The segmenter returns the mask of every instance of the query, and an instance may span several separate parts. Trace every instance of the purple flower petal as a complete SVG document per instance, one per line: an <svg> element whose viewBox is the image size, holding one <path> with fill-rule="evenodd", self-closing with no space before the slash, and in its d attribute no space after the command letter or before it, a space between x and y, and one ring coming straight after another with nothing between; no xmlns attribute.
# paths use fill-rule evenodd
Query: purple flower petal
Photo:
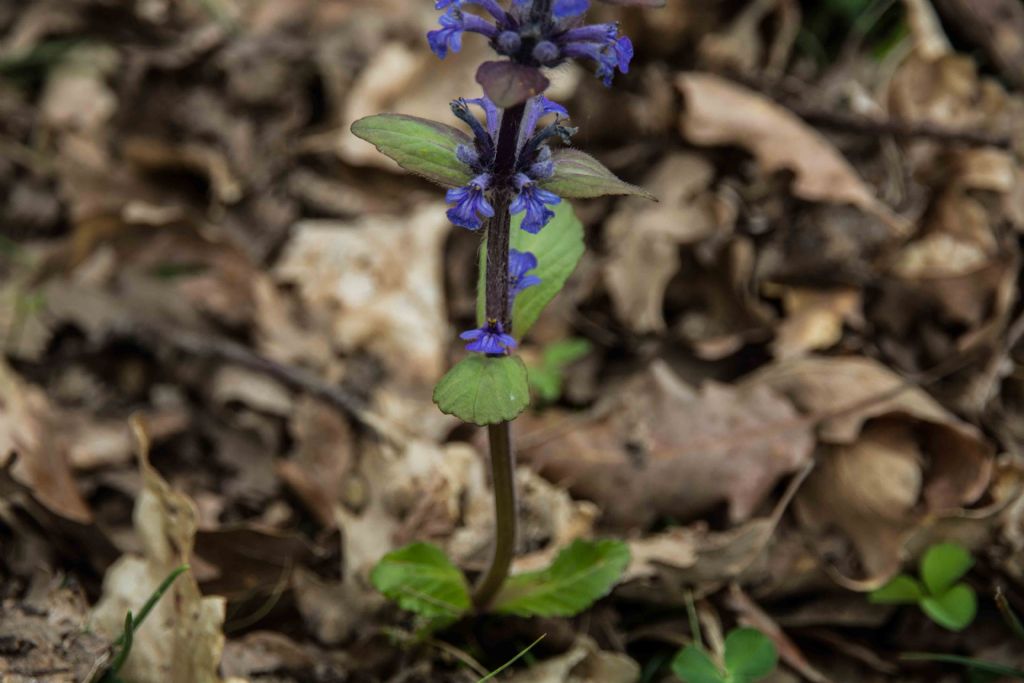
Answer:
<svg viewBox="0 0 1024 683"><path fill-rule="evenodd" d="M493 355L505 354L506 350L515 348L517 344L513 337L505 333L501 323L494 321L489 321L486 325L477 329L467 331L460 334L460 339L472 341L464 347L469 351Z"/></svg>

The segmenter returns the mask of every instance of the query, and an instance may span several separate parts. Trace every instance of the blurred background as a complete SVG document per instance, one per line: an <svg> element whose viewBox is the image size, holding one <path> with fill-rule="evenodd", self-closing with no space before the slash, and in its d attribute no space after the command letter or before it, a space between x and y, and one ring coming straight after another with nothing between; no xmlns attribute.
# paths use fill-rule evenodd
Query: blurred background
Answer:
<svg viewBox="0 0 1024 683"><path fill-rule="evenodd" d="M483 40L467 34L463 51L438 62L424 40L439 15L427 0L0 0L0 464L0 669L5 681L82 681L159 579L186 558L193 572L136 645L128 681L474 681L546 632L547 638L503 680L528 683L669 681L668 660L689 639L688 600L711 641L738 623L773 636L784 663L771 681L955 681L955 668L899 661L901 651L939 651L1024 665L990 598L996 589L1024 608L1022 307L1018 293L1024 209L1024 4L1017 0L668 0L665 9L593 8L592 19L619 21L638 49L632 70L607 90L580 64L556 70L550 97L566 105L580 130L573 143L660 198L578 201L589 249L575 275L524 344L535 406L516 423L522 501L521 570L539 566L575 537L612 536L629 541L634 558L621 587L585 615L573 620L479 619L418 642L409 619L370 588L366 573L383 553L416 539L438 543L470 574L486 567L493 524L482 436L436 410L431 386L463 352L455 334L473 325L478 236L448 224L441 189L408 175L348 131L354 119L387 110L455 124L448 101L479 95L473 72L489 52ZM973 551L980 615L968 631L952 635L916 611L870 604L865 597L938 540L954 540Z"/></svg>

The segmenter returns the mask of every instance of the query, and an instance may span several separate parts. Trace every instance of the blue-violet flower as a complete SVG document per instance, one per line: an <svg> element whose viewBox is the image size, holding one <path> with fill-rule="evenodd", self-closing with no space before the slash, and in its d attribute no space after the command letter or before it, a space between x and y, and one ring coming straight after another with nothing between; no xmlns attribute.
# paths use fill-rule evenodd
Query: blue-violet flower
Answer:
<svg viewBox="0 0 1024 683"><path fill-rule="evenodd" d="M509 256L509 293L510 307L516 296L526 289L541 283L541 278L535 275L528 275L529 271L538 267L537 257L532 252L521 252L515 249L510 249Z"/></svg>
<svg viewBox="0 0 1024 683"><path fill-rule="evenodd" d="M511 335L505 334L502 324L495 320L489 320L483 327L467 331L460 334L460 338L471 342L464 347L469 351L493 355L504 354L507 349L512 349L516 347L516 341Z"/></svg>
<svg viewBox="0 0 1024 683"><path fill-rule="evenodd" d="M569 115L565 108L541 95L527 101L518 141L516 160L509 186L516 193L509 209L514 213L526 211L521 228L534 234L544 227L555 214L547 207L560 203L561 198L537 185L552 177L556 166L548 142L551 137L558 137L567 143L575 129L564 126L564 117ZM473 100L458 100L452 104L452 112L471 128L474 138L473 145L459 145L455 154L474 176L466 186L449 190L446 196L447 202L455 205L447 211L449 219L457 225L474 231L482 227L483 219L493 217L494 210L487 198L487 192L495 182L496 143L502 112L486 97ZM484 112L486 122L482 123L469 111L469 105L479 106ZM547 114L556 114L555 122L538 129L540 122Z"/></svg>
<svg viewBox="0 0 1024 683"><path fill-rule="evenodd" d="M482 225L481 216L488 218L493 217L495 213L485 194L490 182L490 175L482 174L475 178L466 186L448 190L446 194L447 202L456 205L447 211L447 216L453 224L472 230L478 230Z"/></svg>
<svg viewBox="0 0 1024 683"><path fill-rule="evenodd" d="M606 85L610 84L616 70L627 74L634 52L632 44L628 37L618 35L618 27L616 23L583 24L583 18L589 7L589 0L554 0L549 17L534 16L534 0L514 0L507 12L494 0L437 0L434 8L447 10L440 18L441 28L428 33L428 43L437 56L444 59L448 53L460 51L462 34L467 31L481 34L488 38L494 51L517 63L534 67L556 67L571 58L589 59L597 64L596 74ZM478 6L490 14L490 20L465 10L468 5Z"/></svg>

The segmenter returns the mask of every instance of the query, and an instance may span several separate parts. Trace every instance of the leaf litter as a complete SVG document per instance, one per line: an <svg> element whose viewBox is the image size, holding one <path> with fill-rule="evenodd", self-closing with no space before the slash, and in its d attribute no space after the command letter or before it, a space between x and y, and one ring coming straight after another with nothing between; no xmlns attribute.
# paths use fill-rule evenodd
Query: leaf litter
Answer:
<svg viewBox="0 0 1024 683"><path fill-rule="evenodd" d="M409 177L347 133L352 120L381 110L443 119L445 98L474 95L473 54L435 63L421 37L436 19L429 2L152 2L121 5L82 0L0 9L0 187L0 665L12 680L86 680L107 654L125 619L177 563L192 566L139 632L128 680L333 681L473 681L549 633L502 681L634 681L690 638L686 596L694 594L709 640L745 623L774 638L786 666L778 680L933 680L937 670L899 662L901 651L926 648L1023 664L987 612L961 642L951 642L917 615L867 603L863 593L912 565L932 541L955 540L974 551L982 584L999 584L1018 611L1024 603L1021 384L1020 236L1024 228L1024 100L1020 93L1020 8L1008 0L891 3L887 37L854 22L827 36L825 3L676 1L654 12L602 5L602 20L622 20L643 50L624 89L606 93L572 68L553 74L553 96L588 118L584 147L620 176L657 194L660 203L614 198L577 203L593 251L524 344L527 359L568 338L587 338L593 351L564 369L563 393L517 422L523 523L516 571L540 570L577 538L625 537L634 557L620 587L581 619L471 621L433 635L438 646L392 636L415 627L370 588L369 571L381 556L411 541L435 542L471 574L485 567L493 525L487 472L479 437L435 410L429 388L460 353L452 333L474 319L475 237L450 229L422 179ZM153 447L139 457L128 422L141 414Z"/></svg>

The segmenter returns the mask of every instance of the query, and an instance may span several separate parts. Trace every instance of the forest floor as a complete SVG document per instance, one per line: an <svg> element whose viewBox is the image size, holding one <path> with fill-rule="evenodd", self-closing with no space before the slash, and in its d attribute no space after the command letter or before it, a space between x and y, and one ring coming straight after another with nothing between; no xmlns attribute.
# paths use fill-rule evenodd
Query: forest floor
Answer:
<svg viewBox="0 0 1024 683"><path fill-rule="evenodd" d="M619 20L638 48L634 68L610 90L576 65L554 72L551 98L566 104L580 130L574 143L660 198L574 201L589 247L576 273L523 345L539 398L515 426L523 524L517 570L537 567L575 538L614 537L628 541L633 560L616 591L576 619L472 618L425 639L415 637L413 620L373 590L367 572L385 552L416 539L437 543L471 576L487 566L493 525L482 436L435 409L431 386L463 352L455 333L473 325L478 236L447 223L442 191L401 171L348 131L354 119L387 110L450 122L449 100L478 96L473 74L488 48L467 37L463 52L438 62L423 39L438 17L427 0L0 0L0 681L84 681L108 658L125 619L182 560L191 565L137 636L124 679L136 682L473 682L545 635L501 680L517 683L669 682L672 654L691 640L690 607L713 650L737 623L771 635L782 658L770 681L957 681L960 667L901 660L906 652L945 653L1023 667L1024 657L994 598L1024 613L1024 306L1019 295L1024 207L1024 6L1016 0L830 0L669 0L666 9L597 8L594 15ZM874 605L866 595L902 571L914 575L921 553L937 542L957 542L974 555L966 580L978 597L978 616L960 633L942 628L914 606Z"/></svg>

